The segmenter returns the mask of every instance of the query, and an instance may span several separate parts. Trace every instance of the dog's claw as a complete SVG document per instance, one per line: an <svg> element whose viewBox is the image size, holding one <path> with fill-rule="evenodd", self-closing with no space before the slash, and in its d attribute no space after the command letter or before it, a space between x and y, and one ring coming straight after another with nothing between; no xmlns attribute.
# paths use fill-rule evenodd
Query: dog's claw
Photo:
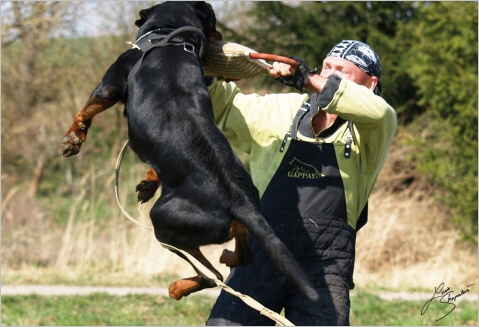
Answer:
<svg viewBox="0 0 479 327"><path fill-rule="evenodd" d="M64 143L61 148L60 150L60 154L65 157L67 157L78 154L81 148L77 147L70 145L72 144Z"/></svg>
<svg viewBox="0 0 479 327"><path fill-rule="evenodd" d="M66 135L63 139L63 143L61 146L60 153L65 157L67 157L78 154L80 152L80 148L82 144L81 140L73 132L69 134L71 135Z"/></svg>
<svg viewBox="0 0 479 327"><path fill-rule="evenodd" d="M63 143L60 149L60 154L64 156L64 157L68 157L79 153L82 145L85 141L87 136L88 125L82 122L75 122L70 128L70 129L67 133L63 138Z"/></svg>

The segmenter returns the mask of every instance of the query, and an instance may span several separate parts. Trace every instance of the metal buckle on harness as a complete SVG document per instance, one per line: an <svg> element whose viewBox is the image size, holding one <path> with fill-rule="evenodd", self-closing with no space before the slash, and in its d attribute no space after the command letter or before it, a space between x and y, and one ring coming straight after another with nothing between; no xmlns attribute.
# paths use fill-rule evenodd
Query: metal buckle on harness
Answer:
<svg viewBox="0 0 479 327"><path fill-rule="evenodd" d="M184 45L184 49L186 52L193 53L195 52L195 46L191 44L187 43L182 44Z"/></svg>
<svg viewBox="0 0 479 327"><path fill-rule="evenodd" d="M344 157L346 158L350 158L351 152L351 145L353 140L351 135L348 135L346 138L345 146Z"/></svg>
<svg viewBox="0 0 479 327"><path fill-rule="evenodd" d="M351 146L353 142L353 123L354 122L350 121L348 123L348 128L349 134L346 136L345 143L344 157L346 158L350 158L351 154Z"/></svg>

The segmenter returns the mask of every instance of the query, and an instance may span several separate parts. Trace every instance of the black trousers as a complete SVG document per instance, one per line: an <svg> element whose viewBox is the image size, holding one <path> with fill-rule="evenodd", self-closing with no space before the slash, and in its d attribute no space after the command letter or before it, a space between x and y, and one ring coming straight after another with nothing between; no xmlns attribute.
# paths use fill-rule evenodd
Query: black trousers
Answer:
<svg viewBox="0 0 479 327"><path fill-rule="evenodd" d="M326 303L326 307L320 307L312 303L302 295L276 267L270 258L254 239L250 237L250 243L255 259L251 265L233 268L225 283L235 290L253 298L268 308L279 313L284 309L286 318L296 325L349 325L350 302L349 291L352 286L353 261L348 254L354 253L355 238L351 237L353 231L343 230L344 224L329 221L327 228L310 228L308 236L304 235L303 239L308 239L308 250L303 247L304 243L299 240L294 242L289 238L288 246L310 277L322 299ZM248 306L240 299L222 290L211 312L207 325L275 325L274 321ZM311 236L321 241L323 247L331 249L325 251L319 247L311 246ZM298 235L293 224L286 228L282 228L283 234ZM331 250L338 241L345 252ZM337 231L328 236L323 233L315 233L316 229L330 232ZM269 221L273 226L278 227L279 221ZM304 224L298 224L298 228L304 229ZM323 243L327 239L331 240L329 244ZM279 235L283 240L285 235Z"/></svg>

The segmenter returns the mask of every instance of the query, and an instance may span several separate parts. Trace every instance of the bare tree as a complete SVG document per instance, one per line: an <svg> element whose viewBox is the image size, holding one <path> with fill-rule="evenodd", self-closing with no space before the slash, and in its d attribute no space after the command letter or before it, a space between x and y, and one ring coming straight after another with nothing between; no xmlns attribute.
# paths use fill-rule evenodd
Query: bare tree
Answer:
<svg viewBox="0 0 479 327"><path fill-rule="evenodd" d="M20 63L12 67L8 65L8 61L2 64L2 77L9 82L1 84L5 94L15 102L16 106L15 112L23 116L39 97L33 90L37 83L38 77L43 75L37 72L35 64L41 52L50 45L54 36L58 36L62 31L66 31L73 26L79 8L79 3L58 1L52 2L41 1L37 2L27 1L23 2L13 1L2 3L2 49L17 43L20 48L16 54L21 58Z"/></svg>
<svg viewBox="0 0 479 327"><path fill-rule="evenodd" d="M65 31L73 29L74 23L82 13L85 3L81 2L49 1L4 1L1 5L1 17L2 47L7 46L19 39L22 40L32 40L37 37L39 39L34 40L36 45L43 44L51 37L59 36L62 30Z"/></svg>
<svg viewBox="0 0 479 327"><path fill-rule="evenodd" d="M34 117L33 109L41 99L42 90L48 83L48 73L39 68L38 63L44 50L52 44L52 39L60 34L70 32L81 4L79 2L48 1L35 2L29 1L20 2L15 1L1 3L2 13L1 17L2 49L2 126L2 159L7 160L13 156L18 156L18 151L34 164L33 173L33 178L28 191L29 195L34 196L37 192L44 168L53 157L53 154L46 150L47 142L46 126L41 126L43 122L33 128L25 119L30 119ZM24 120L22 124L17 123Z"/></svg>
<svg viewBox="0 0 479 327"><path fill-rule="evenodd" d="M66 169L81 161L72 162L58 161L58 147L74 113L79 110L92 88L99 82L102 73L117 56L129 47L125 42L133 39L137 31L134 21L138 18L138 10L152 6L152 2L121 2L25 1L1 2L2 64L2 181L15 180L29 180L27 194L31 196L37 195L41 181L52 165L67 165ZM115 37L101 38L101 42L96 43L86 50L90 55L76 54L72 57L64 57L63 53L71 53L72 46L76 44L85 44L77 37L94 36L116 35ZM96 32L92 35L78 33L85 26L90 28L87 33Z"/></svg>

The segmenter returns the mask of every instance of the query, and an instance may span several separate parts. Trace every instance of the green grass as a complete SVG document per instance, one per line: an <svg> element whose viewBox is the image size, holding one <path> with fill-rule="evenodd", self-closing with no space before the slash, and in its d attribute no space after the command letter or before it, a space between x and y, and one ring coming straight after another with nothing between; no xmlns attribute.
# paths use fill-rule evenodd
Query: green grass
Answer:
<svg viewBox="0 0 479 327"><path fill-rule="evenodd" d="M352 304L351 309L351 325L358 325L387 326L428 326L432 325L445 326L457 326L472 325L477 326L478 322L478 302L463 301L456 303L457 307L451 313L441 320L437 321L452 309L449 305L436 301L431 303L429 307L422 316L421 311L426 301L390 300L384 300L379 297L363 291L355 294L351 299Z"/></svg>
<svg viewBox="0 0 479 327"><path fill-rule="evenodd" d="M48 297L32 295L28 296L2 296L1 325L107 325L113 326L118 325L128 326L135 325L204 325L215 299L197 293L178 302L167 297L146 295L113 296L100 293L85 296L54 296ZM478 319L477 302L464 301L457 303L457 308L450 314L440 321L436 321L448 311L439 303L433 303L424 315L420 314L425 301L411 301L399 300L387 301L369 293L362 291L353 293L352 299L351 320L351 325L406 325L410 326L421 325L477 325Z"/></svg>
<svg viewBox="0 0 479 327"><path fill-rule="evenodd" d="M146 295L113 296L102 293L97 293L86 296L53 296L49 297L33 295L27 296L2 296L2 325L66 326L85 325L106 326L175 325L203 325L215 299L206 296L196 295L185 298L180 301L173 300L167 297Z"/></svg>

